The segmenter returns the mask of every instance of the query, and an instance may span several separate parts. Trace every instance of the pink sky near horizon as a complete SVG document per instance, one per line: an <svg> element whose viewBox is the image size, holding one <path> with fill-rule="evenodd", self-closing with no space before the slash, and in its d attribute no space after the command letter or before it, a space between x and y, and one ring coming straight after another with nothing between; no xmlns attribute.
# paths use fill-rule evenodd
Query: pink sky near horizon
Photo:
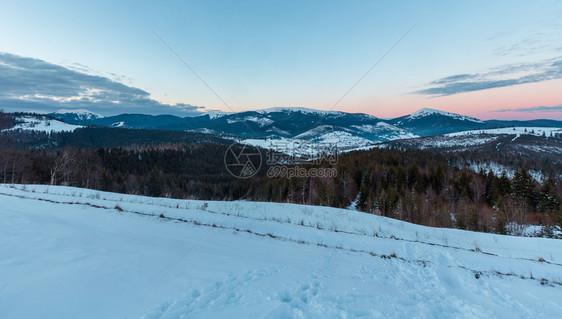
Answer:
<svg viewBox="0 0 562 319"><path fill-rule="evenodd" d="M409 114L421 108L432 108L444 111L462 114L486 120L491 119L512 119L517 120L540 119L551 119L562 120L562 111L556 112L534 111L514 111L496 112L503 109L515 109L539 106L555 106L562 105L562 79L530 83L504 87L437 97L425 96L414 94L407 94L398 96L392 95L376 98L365 98L356 106L341 107L336 109L347 112L358 112L370 114L382 118L393 118Z"/></svg>

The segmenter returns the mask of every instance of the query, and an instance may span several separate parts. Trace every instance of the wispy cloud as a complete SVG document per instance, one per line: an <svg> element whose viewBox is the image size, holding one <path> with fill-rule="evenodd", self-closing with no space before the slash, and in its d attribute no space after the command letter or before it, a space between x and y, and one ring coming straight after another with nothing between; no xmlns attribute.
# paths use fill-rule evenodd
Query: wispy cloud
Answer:
<svg viewBox="0 0 562 319"><path fill-rule="evenodd" d="M173 105L162 103L152 99L149 93L141 89L129 86L102 76L84 73L90 70L85 66L76 63L73 68L69 68L49 63L41 60L24 57L6 53L0 53L0 108L10 111L53 111L63 108L86 108L96 112L108 114L136 112L150 114L161 114L165 113L176 114L185 116L200 115L203 107L180 103Z"/></svg>
<svg viewBox="0 0 562 319"><path fill-rule="evenodd" d="M544 54L544 52L551 52L556 51L558 42L559 36L550 32L535 30L524 35L510 43L508 43L501 45L495 50L495 54L499 56L516 56L520 57L531 56L537 54Z"/></svg>
<svg viewBox="0 0 562 319"><path fill-rule="evenodd" d="M470 92L529 83L533 83L562 78L562 57L547 60L537 63L531 63L511 64L492 69L483 73L463 74L459 74L446 77L430 82L426 88L413 93L428 95L445 96L461 93Z"/></svg>
<svg viewBox="0 0 562 319"><path fill-rule="evenodd" d="M562 28L562 24L559 19L542 19L542 21L530 22L520 22L519 25L512 26L497 33L489 39L493 43L498 43L495 54L502 57L509 56L521 57L544 56L545 53L552 54L559 54L560 50L560 31Z"/></svg>
<svg viewBox="0 0 562 319"><path fill-rule="evenodd" d="M541 106L525 107L519 108L503 109L492 111L495 112L562 112L562 105L558 105L556 106Z"/></svg>

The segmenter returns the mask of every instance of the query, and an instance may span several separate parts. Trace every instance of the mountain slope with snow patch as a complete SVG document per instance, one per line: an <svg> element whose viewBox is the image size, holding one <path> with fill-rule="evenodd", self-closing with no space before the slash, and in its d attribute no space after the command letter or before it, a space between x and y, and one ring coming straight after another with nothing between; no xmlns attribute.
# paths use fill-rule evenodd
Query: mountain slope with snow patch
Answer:
<svg viewBox="0 0 562 319"><path fill-rule="evenodd" d="M481 120L471 117L459 114L447 112L430 108L423 108L419 110L414 112L405 118L409 120L421 118L433 115L436 115L445 116L459 120L466 121L470 121L480 123L484 123Z"/></svg>
<svg viewBox="0 0 562 319"><path fill-rule="evenodd" d="M420 136L425 136L436 135L466 130L485 128L489 127L486 123L478 119L463 115L427 108L423 108L409 115L390 120L389 123L397 126L400 128Z"/></svg>

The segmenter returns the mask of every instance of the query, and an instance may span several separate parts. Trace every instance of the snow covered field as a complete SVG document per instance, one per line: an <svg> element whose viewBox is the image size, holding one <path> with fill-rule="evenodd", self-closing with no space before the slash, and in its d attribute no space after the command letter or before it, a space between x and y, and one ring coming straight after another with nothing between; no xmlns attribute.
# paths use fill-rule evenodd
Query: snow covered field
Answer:
<svg viewBox="0 0 562 319"><path fill-rule="evenodd" d="M8 130L14 130L18 129L48 132L74 131L76 129L84 126L74 125L68 124L64 122L39 116L21 116L16 119L22 122Z"/></svg>
<svg viewBox="0 0 562 319"><path fill-rule="evenodd" d="M425 227L390 219L347 210L287 204L244 202L221 202L166 199L108 193L69 187L32 185L0 186L0 318L236 318L240 317L303 318L395 317L400 318L558 318L562 312L562 240L516 237Z"/></svg>

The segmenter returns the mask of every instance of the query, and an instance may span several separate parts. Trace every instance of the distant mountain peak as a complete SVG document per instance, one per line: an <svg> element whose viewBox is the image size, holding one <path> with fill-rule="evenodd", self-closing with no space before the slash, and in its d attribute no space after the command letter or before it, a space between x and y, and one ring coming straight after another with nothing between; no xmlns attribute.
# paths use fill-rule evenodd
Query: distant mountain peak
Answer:
<svg viewBox="0 0 562 319"><path fill-rule="evenodd" d="M421 116L424 116L432 114L451 114L451 113L435 109L431 108L422 108L418 110L409 115L413 117Z"/></svg>
<svg viewBox="0 0 562 319"><path fill-rule="evenodd" d="M208 111L210 112L206 112L206 116L207 114L211 120L219 118L225 116L230 115L235 113L230 112L216 111Z"/></svg>
<svg viewBox="0 0 562 319"><path fill-rule="evenodd" d="M98 113L93 112L86 109L61 109L57 111L54 113L59 114L71 114L76 115L77 118L83 120L89 120L94 119L103 118L104 116Z"/></svg>
<svg viewBox="0 0 562 319"><path fill-rule="evenodd" d="M445 116L460 120L467 121L482 123L482 121L478 119L460 114L443 111L431 108L422 108L415 112L414 112L407 117L409 119L414 119L421 118L432 115L438 115Z"/></svg>

